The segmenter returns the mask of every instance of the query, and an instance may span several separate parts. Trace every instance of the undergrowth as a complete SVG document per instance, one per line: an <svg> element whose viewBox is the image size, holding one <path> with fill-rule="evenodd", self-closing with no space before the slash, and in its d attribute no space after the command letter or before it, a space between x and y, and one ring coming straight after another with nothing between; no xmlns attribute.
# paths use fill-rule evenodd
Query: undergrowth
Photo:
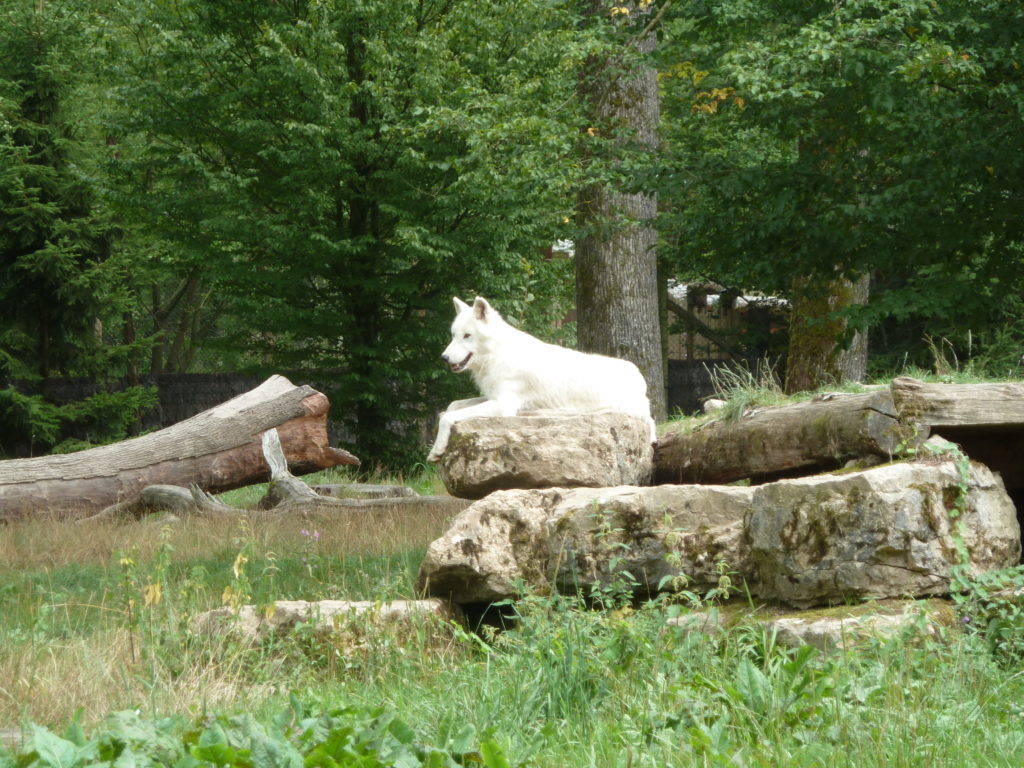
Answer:
<svg viewBox="0 0 1024 768"><path fill-rule="evenodd" d="M318 633L309 627L253 643L195 634L192 621L200 612L228 603L331 598L382 600L415 597L413 582L425 545L447 528L448 519L390 511L299 521L242 518L236 525L196 520L170 524L143 522L97 528L93 537L72 536L66 523L17 523L0 530L0 728L18 731L19 745L0 750L0 768L76 768L89 765L262 766L795 766L1012 766L1024 762L1024 652L1019 609L998 594L1024 581L1020 570L957 582L961 622L930 635L916 630L844 651L787 648L755 619L697 632L683 619L716 606L732 589L632 603L627 584L607 583L596 594L529 596L508 607L504 631L428 623L351 635Z"/></svg>
<svg viewBox="0 0 1024 768"><path fill-rule="evenodd" d="M222 533L220 554L199 560L182 556L191 545L181 528L160 527L152 545L119 551L108 566L66 562L37 568L31 602L20 587L3 590L3 643L0 653L0 724L22 727L22 746L0 755L0 766L169 765L611 765L840 765L1009 765L1024 757L1024 678L1013 670L1019 649L986 633L896 637L844 653L785 648L756 621L708 633L687 631L672 620L709 603L693 595L682 606L664 598L636 607L609 588L602 611L589 610L590 597L531 596L516 604L510 630L481 636L453 626L440 635L425 628L370 634L360 642L303 631L253 644L194 636L189 623L198 611L223 603L226 586L250 599L336 596L336 580L321 579L314 572L332 561L336 577L357 557L333 531L317 527L318 560L310 562L309 535L275 540L255 523ZM409 598L417 560L397 553L374 577L368 577L366 556L348 576L349 597Z"/></svg>

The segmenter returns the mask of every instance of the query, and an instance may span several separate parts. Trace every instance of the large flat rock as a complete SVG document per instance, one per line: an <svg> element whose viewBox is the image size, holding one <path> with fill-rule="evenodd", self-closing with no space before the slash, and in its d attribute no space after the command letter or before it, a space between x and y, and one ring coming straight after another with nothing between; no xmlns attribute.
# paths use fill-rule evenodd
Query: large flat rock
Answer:
<svg viewBox="0 0 1024 768"><path fill-rule="evenodd" d="M954 567L961 561L970 575L1017 565L1022 548L1015 508L1000 479L984 466L973 462L963 467L947 458L885 465L865 471L780 481L758 487L745 527L750 584L758 596L797 606L815 605L843 599L941 595L948 592Z"/></svg>
<svg viewBox="0 0 1024 768"><path fill-rule="evenodd" d="M461 605L515 598L525 590L592 594L613 584L629 588L638 596L676 588L701 589L716 585L721 571L728 571L735 585L747 584L754 596L799 607L865 598L922 597L947 593L956 566L973 575L1018 563L1022 546L1016 512L998 477L981 465L935 459L745 487L704 485L556 489L501 491L476 502L455 518L448 532L430 545L419 572L419 587Z"/></svg>
<svg viewBox="0 0 1024 768"><path fill-rule="evenodd" d="M418 586L432 595L447 598L458 604L490 602L519 596L524 588L544 592L557 589L571 594L578 588L588 592L623 580L645 594L657 591L663 580L685 575L689 588L717 584L716 562L723 559L731 564L739 560L743 518L754 489L714 486L623 487L501 491L473 504L454 520L448 532L430 545L420 569Z"/></svg>
<svg viewBox="0 0 1024 768"><path fill-rule="evenodd" d="M523 415L506 418L478 418L456 423L440 466L443 480L450 494L464 498L479 499L497 490L586 487L604 487L647 484L650 475L653 452L649 423L640 417L608 412L593 414L554 415Z"/></svg>
<svg viewBox="0 0 1024 768"><path fill-rule="evenodd" d="M235 612L229 606L213 609L195 617L192 626L197 634L216 636L226 634L232 634L247 642L254 642L272 636L282 636L291 632L299 625L308 625L317 633L341 632L357 627L364 630L386 624L403 622L423 626L435 620L441 625L453 620L461 621L459 610L442 600L428 599L424 600L398 600L385 602L328 600L322 601L279 600L268 606L243 605Z"/></svg>

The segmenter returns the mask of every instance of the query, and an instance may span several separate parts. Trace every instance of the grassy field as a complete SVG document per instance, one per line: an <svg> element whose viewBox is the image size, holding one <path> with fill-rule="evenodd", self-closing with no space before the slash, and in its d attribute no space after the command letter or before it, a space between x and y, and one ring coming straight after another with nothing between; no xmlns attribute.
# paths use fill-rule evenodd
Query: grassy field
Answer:
<svg viewBox="0 0 1024 768"><path fill-rule="evenodd" d="M575 600L536 597L521 604L518 629L485 640L462 631L381 632L359 646L303 634L253 647L191 636L189 619L233 596L258 603L276 599L374 599L414 597L412 585L423 550L447 526L444 517L384 509L313 521L242 517L235 525L203 520L74 526L67 523L28 521L0 528L0 729L20 729L36 722L58 732L75 722L87 733L110 728L109 713L138 709L142 718L180 733L217 715L245 713L262 722L277 722L286 711L346 708L340 717L368 717L380 709L397 715L416 741L459 753L468 737L501 747L498 758L484 750L486 765L588 766L693 765L784 766L1016 766L1024 763L1024 677L1011 658L994 655L982 642L957 632L938 640L895 640L843 655L781 649L758 628L741 627L716 636L683 633L665 623L681 607L659 604L602 612L583 610ZM365 765L416 764L382 760Z"/></svg>

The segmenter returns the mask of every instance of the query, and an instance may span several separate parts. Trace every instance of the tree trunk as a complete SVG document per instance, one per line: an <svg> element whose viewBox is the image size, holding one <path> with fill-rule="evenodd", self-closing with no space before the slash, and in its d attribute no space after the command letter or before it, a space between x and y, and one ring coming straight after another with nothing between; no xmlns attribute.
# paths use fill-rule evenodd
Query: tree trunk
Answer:
<svg viewBox="0 0 1024 768"><path fill-rule="evenodd" d="M715 421L690 433L672 432L661 437L655 447L653 484L725 483L748 478L761 482L795 474L805 475L840 468L846 460L869 456L888 458L905 446L917 443L927 437L928 429L900 423L891 392L886 389L863 394L838 394L822 396L818 400L755 410L734 421Z"/></svg>
<svg viewBox="0 0 1024 768"><path fill-rule="evenodd" d="M933 428L950 427L995 428L995 431L1024 431L1024 382L996 382L956 384L927 383L908 377L898 377L891 382L893 397L902 419L928 425Z"/></svg>
<svg viewBox="0 0 1024 768"><path fill-rule="evenodd" d="M918 447L932 434L958 444L967 455L1001 474L1006 489L1017 494L1024 488L1024 467L1019 458L1024 452L1024 384L1015 382L964 384L932 384L905 377L894 379L890 387L863 394L830 393L806 402L756 409L737 419L708 422L688 432L678 429L662 436L654 448L654 484L699 483L722 483L751 478L758 482L796 474L805 475L836 468L849 459L870 456L884 457Z"/></svg>
<svg viewBox="0 0 1024 768"><path fill-rule="evenodd" d="M651 223L658 207L655 194L627 193L600 183L581 190L578 202L580 225L587 234L577 240L575 257L578 345L581 350L623 358L636 363L647 381L653 416L657 421L666 418L666 395L657 282L656 233ZM657 146L656 130L659 117L659 103L655 70L648 67L625 73L618 72L621 62L597 62L584 87L590 106L591 132L614 135L619 151L630 141L652 152ZM656 36L650 32L627 44L646 54L654 49ZM622 35L635 34L644 29L644 15L631 6L635 21L622 27ZM606 13L608 8L595 3L595 13Z"/></svg>
<svg viewBox="0 0 1024 768"><path fill-rule="evenodd" d="M273 376L254 390L165 429L129 440L76 453L0 462L0 521L30 514L59 514L80 516L93 513L134 495L148 485L196 485L206 492L219 492L267 480L270 473L261 453L260 434L277 426L293 472L302 474L343 464L356 465L360 461L348 452L328 447L326 423L329 406L326 396L307 386L297 387L282 376Z"/></svg>
<svg viewBox="0 0 1024 768"><path fill-rule="evenodd" d="M840 278L824 286L822 292L808 293L806 285L798 285L794 293L789 330L789 348L787 358L785 390L788 394L851 382L861 382L866 374L867 351L867 331L857 331L847 340L848 320L838 314L844 310L867 302L869 291L869 275L864 275L855 282Z"/></svg>

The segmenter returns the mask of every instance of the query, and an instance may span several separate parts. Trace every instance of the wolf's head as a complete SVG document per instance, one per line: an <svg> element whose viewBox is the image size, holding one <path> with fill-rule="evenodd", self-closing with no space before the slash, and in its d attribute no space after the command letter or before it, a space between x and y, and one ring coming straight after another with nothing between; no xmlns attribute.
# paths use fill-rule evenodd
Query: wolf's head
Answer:
<svg viewBox="0 0 1024 768"><path fill-rule="evenodd" d="M477 297L472 305L467 304L457 297L453 297L453 302L457 313L451 327L452 341L442 354L442 359L449 364L451 371L457 373L473 369L478 365L483 354L487 348L487 342L495 325L501 322L501 317L484 298Z"/></svg>

